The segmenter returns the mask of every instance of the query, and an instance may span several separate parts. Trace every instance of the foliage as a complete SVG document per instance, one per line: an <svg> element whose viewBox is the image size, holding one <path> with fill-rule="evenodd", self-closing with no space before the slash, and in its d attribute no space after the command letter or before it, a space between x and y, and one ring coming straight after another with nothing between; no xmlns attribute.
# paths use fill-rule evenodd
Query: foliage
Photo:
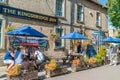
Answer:
<svg viewBox="0 0 120 80"><path fill-rule="evenodd" d="M92 57L87 61L90 63L96 63L96 58Z"/></svg>
<svg viewBox="0 0 120 80"><path fill-rule="evenodd" d="M120 0L108 0L107 4L108 8L109 15L110 17L110 21L113 23L111 24L117 28L120 28L120 21L119 23L120 19Z"/></svg>
<svg viewBox="0 0 120 80"><path fill-rule="evenodd" d="M86 54L84 57L84 61L87 62L88 62L89 58Z"/></svg>
<svg viewBox="0 0 120 80"><path fill-rule="evenodd" d="M49 61L51 62L45 65L45 69L49 70L53 70L52 71L56 69L57 68L57 64L55 60L53 59L52 59Z"/></svg>
<svg viewBox="0 0 120 80"><path fill-rule="evenodd" d="M17 29L15 27L7 27L6 32L7 32Z"/></svg>
<svg viewBox="0 0 120 80"><path fill-rule="evenodd" d="M73 65L80 65L80 60L77 58L75 58L72 62Z"/></svg>
<svg viewBox="0 0 120 80"><path fill-rule="evenodd" d="M110 48L114 47L113 46L113 44L110 44Z"/></svg>
<svg viewBox="0 0 120 80"><path fill-rule="evenodd" d="M51 36L52 37L54 38L58 35L56 33L52 33Z"/></svg>
<svg viewBox="0 0 120 80"><path fill-rule="evenodd" d="M102 62L102 60L105 56L106 58L107 50L105 46L101 46L99 49L98 54L96 56L97 61L96 59L97 62Z"/></svg>
<svg viewBox="0 0 120 80"><path fill-rule="evenodd" d="M120 38L120 32L117 33L119 34L115 37Z"/></svg>
<svg viewBox="0 0 120 80"><path fill-rule="evenodd" d="M7 71L7 75L12 76L18 76L20 74L21 66L22 65L16 64L12 67L12 68Z"/></svg>
<svg viewBox="0 0 120 80"><path fill-rule="evenodd" d="M56 33L52 33L50 36L51 39L55 41L58 40L59 36L60 35Z"/></svg>

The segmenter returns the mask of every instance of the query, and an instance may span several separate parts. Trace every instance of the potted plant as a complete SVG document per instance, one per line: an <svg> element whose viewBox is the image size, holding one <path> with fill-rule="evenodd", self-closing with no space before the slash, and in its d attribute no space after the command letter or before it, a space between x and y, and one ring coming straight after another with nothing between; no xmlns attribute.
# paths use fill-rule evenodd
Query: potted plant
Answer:
<svg viewBox="0 0 120 80"><path fill-rule="evenodd" d="M67 67L65 66L63 67L62 65L62 67L58 65L54 59L51 59L49 63L45 65L46 72L46 76L49 77L50 77L62 74L67 72Z"/></svg>
<svg viewBox="0 0 120 80"><path fill-rule="evenodd" d="M56 33L52 33L50 36L51 40L55 41L58 40L59 36L60 35Z"/></svg>
<svg viewBox="0 0 120 80"><path fill-rule="evenodd" d="M98 63L102 63L104 61L106 64L107 58L106 57L107 51L105 46L101 46L99 49L97 56L96 54L97 61Z"/></svg>

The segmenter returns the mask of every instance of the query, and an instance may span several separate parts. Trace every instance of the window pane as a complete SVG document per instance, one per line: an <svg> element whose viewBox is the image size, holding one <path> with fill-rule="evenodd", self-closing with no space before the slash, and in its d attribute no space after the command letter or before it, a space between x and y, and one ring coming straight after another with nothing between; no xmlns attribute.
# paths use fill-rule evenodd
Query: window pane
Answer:
<svg viewBox="0 0 120 80"><path fill-rule="evenodd" d="M63 16L64 8L64 0L56 0L56 15L59 16Z"/></svg>
<svg viewBox="0 0 120 80"><path fill-rule="evenodd" d="M77 7L77 20L81 21L82 23L83 19L83 7L79 5Z"/></svg>
<svg viewBox="0 0 120 80"><path fill-rule="evenodd" d="M100 14L101 13L97 12L96 19L96 26L100 26Z"/></svg>
<svg viewBox="0 0 120 80"><path fill-rule="evenodd" d="M4 0L0 0L0 2L4 2Z"/></svg>
<svg viewBox="0 0 120 80"><path fill-rule="evenodd" d="M55 42L55 47L57 48L61 47L62 43L61 39L58 38ZM63 29L59 28L56 28L55 32L59 35L60 38L62 35Z"/></svg>

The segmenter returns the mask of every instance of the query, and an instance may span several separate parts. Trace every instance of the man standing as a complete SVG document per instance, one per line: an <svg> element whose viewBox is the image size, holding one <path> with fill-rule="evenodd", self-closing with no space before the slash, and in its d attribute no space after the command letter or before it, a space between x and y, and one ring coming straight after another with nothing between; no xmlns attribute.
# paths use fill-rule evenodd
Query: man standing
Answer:
<svg viewBox="0 0 120 80"><path fill-rule="evenodd" d="M110 65L112 65L116 66L117 64L117 56L118 50L117 45L114 45L112 49L111 56Z"/></svg>

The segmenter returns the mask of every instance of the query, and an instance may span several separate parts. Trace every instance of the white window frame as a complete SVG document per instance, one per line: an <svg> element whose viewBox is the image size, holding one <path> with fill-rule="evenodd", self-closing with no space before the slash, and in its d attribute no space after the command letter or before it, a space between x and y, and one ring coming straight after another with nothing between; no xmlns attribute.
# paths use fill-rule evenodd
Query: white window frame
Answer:
<svg viewBox="0 0 120 80"><path fill-rule="evenodd" d="M101 24L101 13L100 12L96 12L96 26L99 26L100 28Z"/></svg>
<svg viewBox="0 0 120 80"><path fill-rule="evenodd" d="M65 0L61 0L62 1L61 10L63 11L58 10L58 6L57 1L61 1L59 0L56 0L56 16L63 17L64 17L65 7Z"/></svg>
<svg viewBox="0 0 120 80"><path fill-rule="evenodd" d="M0 27L1 29L0 34L1 32L0 36L1 34L0 39L1 39L0 42L0 48L2 48L2 43L3 45L2 40L3 38L2 33L3 29L2 31L2 24L3 20L1 19L0 20L1 24Z"/></svg>
<svg viewBox="0 0 120 80"><path fill-rule="evenodd" d="M54 32L57 33L56 30L57 29L62 29L63 30L63 28L61 28L60 26L58 27L54 27ZM55 44L55 48L58 47L62 47L63 44L62 43L62 39L60 44L62 44L60 46L56 46ZM61 36L63 35L63 31L62 31L62 35Z"/></svg>
<svg viewBox="0 0 120 80"><path fill-rule="evenodd" d="M77 21L83 22L84 14L84 12L83 7L84 9L83 5L79 5L78 3L77 7ZM79 8L81 7L81 9L78 9Z"/></svg>

